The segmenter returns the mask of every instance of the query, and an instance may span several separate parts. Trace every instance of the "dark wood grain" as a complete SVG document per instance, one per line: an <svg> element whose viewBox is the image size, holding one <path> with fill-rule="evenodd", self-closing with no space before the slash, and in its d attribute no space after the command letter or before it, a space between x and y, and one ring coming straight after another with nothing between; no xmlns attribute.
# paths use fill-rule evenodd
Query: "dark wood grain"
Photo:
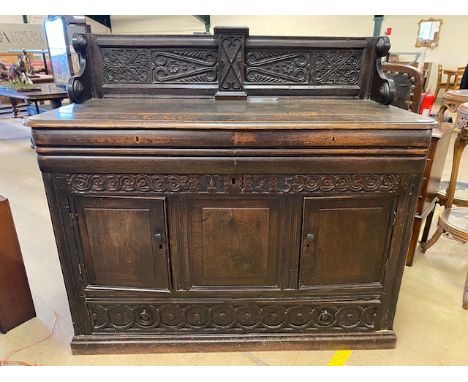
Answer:
<svg viewBox="0 0 468 382"><path fill-rule="evenodd" d="M8 199L0 195L0 299L0 332L5 333L26 321L36 316L33 302L18 240Z"/></svg>
<svg viewBox="0 0 468 382"><path fill-rule="evenodd" d="M77 103L29 119L45 184L75 330L72 346L74 354L109 352L302 349L351 347L356 348L394 347L396 339L393 322L416 201L435 121L391 106L393 82L384 77L379 60L390 47L386 38L321 38L249 36L244 29L221 30L214 36L122 36L86 35L75 41L83 60L81 74L70 82L69 90ZM227 39L226 51L220 49L220 42Z"/></svg>

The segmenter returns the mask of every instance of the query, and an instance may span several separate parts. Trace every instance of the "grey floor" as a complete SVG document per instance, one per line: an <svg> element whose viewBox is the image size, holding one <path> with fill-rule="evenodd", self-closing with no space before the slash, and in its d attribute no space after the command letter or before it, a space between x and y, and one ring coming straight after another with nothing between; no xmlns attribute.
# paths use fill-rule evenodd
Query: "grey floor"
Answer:
<svg viewBox="0 0 468 382"><path fill-rule="evenodd" d="M22 120L1 118L0 123L0 193L10 200L26 268L38 316L4 335L0 335L0 360L9 352L33 342L47 335L57 315L57 324L53 335L50 339L15 355L12 359L43 365L250 365L327 365L335 352L327 351L170 354L78 356L72 356L68 345L73 333L69 310L40 172L37 165L34 152L29 145L30 131L22 125ZM442 237L426 254L416 253L413 267L405 269L395 322L395 329L399 339L395 350L353 350L347 361L347 365L468 365L468 312L461 308L462 291L468 264L468 246ZM459 177L468 181L468 155L465 151ZM444 178L448 179L451 165L450 151L444 172Z"/></svg>

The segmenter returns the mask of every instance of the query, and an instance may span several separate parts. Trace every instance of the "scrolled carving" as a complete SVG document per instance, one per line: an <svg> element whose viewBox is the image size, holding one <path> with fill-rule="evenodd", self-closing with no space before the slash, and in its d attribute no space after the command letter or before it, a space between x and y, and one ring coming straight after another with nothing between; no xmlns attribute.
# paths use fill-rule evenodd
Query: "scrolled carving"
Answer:
<svg viewBox="0 0 468 382"><path fill-rule="evenodd" d="M212 83L217 81L217 51L213 50L202 50L194 49L186 50L179 49L175 50L152 51L153 71L153 76L154 82L169 83Z"/></svg>
<svg viewBox="0 0 468 382"><path fill-rule="evenodd" d="M87 67L87 48L88 44L86 35L80 34L76 34L73 36L72 43L73 47L78 55L79 65L79 72L68 80L67 91L71 102L76 103L81 103L93 97L92 96L90 68Z"/></svg>
<svg viewBox="0 0 468 382"><path fill-rule="evenodd" d="M137 48L101 48L101 52L103 67L103 73L104 81L108 83L152 83L151 72L151 54L149 49Z"/></svg>
<svg viewBox="0 0 468 382"><path fill-rule="evenodd" d="M376 48L377 57L383 57L387 55L390 50L391 46L389 37L387 36L380 36L377 41Z"/></svg>
<svg viewBox="0 0 468 382"><path fill-rule="evenodd" d="M311 52L310 64L311 66L311 72L310 85L355 85L359 84L362 50L315 50Z"/></svg>
<svg viewBox="0 0 468 382"><path fill-rule="evenodd" d="M275 194L329 192L395 192L400 189L404 175L394 174L319 175L180 175L123 174L74 174L66 176L70 190L77 193L90 192L130 192L187 193L250 194ZM235 180L234 185L231 179Z"/></svg>
<svg viewBox="0 0 468 382"><path fill-rule="evenodd" d="M310 59L308 52L278 52L269 50L267 51L251 51L246 54L246 82L257 83L302 83L307 84L309 81L309 74L308 67Z"/></svg>
<svg viewBox="0 0 468 382"><path fill-rule="evenodd" d="M386 77L382 69L382 57L388 54L391 45L388 36L380 36L375 44L375 68L372 80L372 86L370 94L370 98L379 103L386 105L392 104L396 89L393 79Z"/></svg>
<svg viewBox="0 0 468 382"><path fill-rule="evenodd" d="M291 304L252 303L246 304L223 303L167 304L148 304L132 305L89 303L93 328L97 331L118 330L118 331L133 330L156 332L162 332L170 330L202 332L222 328L228 332L247 331L305 331L328 330L332 328L336 330L373 330L376 323L378 304L366 304L362 305L349 303L312 304L308 303L299 305Z"/></svg>

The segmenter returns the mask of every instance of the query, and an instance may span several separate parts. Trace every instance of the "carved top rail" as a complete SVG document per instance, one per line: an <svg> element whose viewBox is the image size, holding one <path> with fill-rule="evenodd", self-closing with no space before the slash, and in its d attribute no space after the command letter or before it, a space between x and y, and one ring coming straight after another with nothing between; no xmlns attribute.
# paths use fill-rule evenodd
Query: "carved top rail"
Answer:
<svg viewBox="0 0 468 382"><path fill-rule="evenodd" d="M163 35L113 35L79 34L74 36L73 45L80 58L80 73L69 80L68 89L70 99L77 104L91 98L114 97L146 97L180 95L189 96L213 96L217 99L244 98L248 95L278 96L282 95L323 96L357 98L369 98L384 104L391 103L394 91L393 81L385 77L382 71L380 61L388 52L390 47L388 37L343 38L329 37L281 37L249 36L248 28L215 28L214 35L167 36Z"/></svg>

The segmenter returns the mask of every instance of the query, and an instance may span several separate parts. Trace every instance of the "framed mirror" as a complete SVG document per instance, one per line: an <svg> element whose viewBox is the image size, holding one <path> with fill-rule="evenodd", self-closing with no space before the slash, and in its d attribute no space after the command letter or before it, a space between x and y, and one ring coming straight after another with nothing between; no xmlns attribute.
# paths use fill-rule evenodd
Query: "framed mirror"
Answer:
<svg viewBox="0 0 468 382"><path fill-rule="evenodd" d="M441 26L442 24L442 19L435 19L431 18L429 19L424 19L419 21L419 25L416 43L416 47L423 47L434 48L438 45Z"/></svg>

